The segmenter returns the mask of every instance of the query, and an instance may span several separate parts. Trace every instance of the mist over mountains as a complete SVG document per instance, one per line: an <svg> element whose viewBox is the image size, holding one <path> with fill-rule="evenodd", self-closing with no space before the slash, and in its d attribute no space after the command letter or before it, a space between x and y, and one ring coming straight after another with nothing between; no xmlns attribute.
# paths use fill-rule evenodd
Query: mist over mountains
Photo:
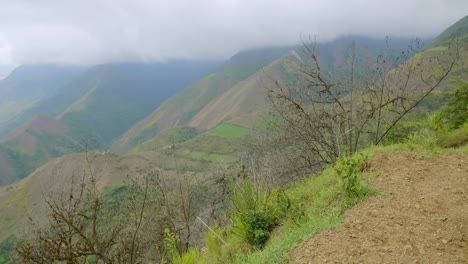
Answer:
<svg viewBox="0 0 468 264"><path fill-rule="evenodd" d="M237 17L238 24L220 18L209 23L201 17L182 12L169 19L151 4L140 1L127 11L124 7L109 10L109 17L122 18L108 28L96 22L102 20L94 13L109 8L108 2L98 1L88 20L78 24L75 18L85 10L75 5L76 14L66 13L48 18L55 11L69 9L76 4L47 3L42 12L20 22L13 14L26 14L39 7L33 2L8 3L0 14L24 26L25 32L13 33L10 25L0 25L0 56L0 264L16 264L10 256L14 245L20 244L29 215L38 220L39 226L47 226L48 205L41 200L46 193L62 193L76 185L76 178L92 175L96 196L106 200L110 209L127 195L142 191L128 182L138 182L150 174L157 179L155 199L165 208L153 214L159 249L147 249L156 255L170 252L162 241L168 236L165 227L175 231L185 244L180 246L180 256L205 243L195 216L213 217L210 226L219 220L225 230L232 228L229 203L236 191L228 181L252 180L252 186L261 186L259 177L266 181L278 177L280 168L289 169L301 156L292 149L306 149L311 146L297 137L285 145L286 131L274 130L287 123L289 113L284 114L278 108L306 110L291 119L298 120L298 136L308 132L307 123L301 121L307 111L318 111L313 102L326 101L322 109L332 109L335 102L343 109L350 106L365 109L358 113L349 110L350 119L367 111L384 119L395 113L392 107L404 106L405 95L392 100L395 91L421 96L423 100L404 110L401 127L385 121L374 124L367 121L360 127L389 129L384 134L390 139L379 145L408 142L427 130L449 138L447 146L466 146L464 127L449 127L442 114L456 88L468 80L468 15L460 19L466 5L465 1L453 1L453 5L444 5L440 0L427 3L427 14L439 13L430 21L437 26L424 25L415 18L392 16L376 17L379 12L368 12L365 17L358 19L341 11L332 16L326 11L330 4L321 3L323 15L307 3L296 11L282 9L286 3L256 2L254 11L239 3L219 3L213 6L204 0L196 5L192 3L184 7L200 8L202 14L216 12L215 16ZM280 187L302 182L291 175L314 175L328 166L327 161L306 169L296 166L288 179L275 179L267 193L281 193ZM424 94L412 74L418 70L427 70L430 82L441 72L448 71L430 93ZM318 41L297 33L304 25L321 20L303 18L308 8L326 24L311 26L325 37ZM351 144L341 140L331 127L326 136L340 149L336 161L352 152ZM193 207L188 212L177 213L169 226L170 209L193 199ZM360 151L376 140L366 131L354 147ZM273 92L279 91L293 104L274 106ZM170 23L167 28L149 22L150 15L161 14L156 20ZM410 74L385 84L384 79L402 74L407 66ZM362 4L340 3L353 14ZM63 39L53 42L48 32L51 28L56 36L63 32ZM279 163L269 152L276 147L281 149L274 154L284 157ZM263 231L268 233L282 224L276 222ZM383 88L377 92L370 86L380 81ZM433 64L412 64L424 60L441 65L431 68ZM271 9L258 13L259 6L270 5ZM330 25L325 22L336 16L342 18ZM171 10L180 4L168 4L162 10ZM401 83L407 83L401 90L389 88ZM375 106L374 98L390 101ZM217 206L213 201L220 193L224 195ZM380 10L375 4L368 2L369 10ZM289 30L298 36L292 41L292 36L284 33ZM22 40L37 39L37 46ZM415 31L424 39L410 38ZM326 92L336 88L336 98ZM326 117L333 121L338 115L332 113ZM329 155L321 148L317 155ZM343 135L353 133L340 128ZM412 7L423 2L406 3ZM385 39L386 32L396 33ZM383 71L379 64L389 64ZM44 33L43 39L37 37L40 32ZM454 53L457 59L450 65ZM265 22L251 24L257 19ZM241 9L245 16L237 16ZM438 145L443 139L434 139ZM398 31L400 25L408 26ZM310 96L317 91L318 97Z"/></svg>

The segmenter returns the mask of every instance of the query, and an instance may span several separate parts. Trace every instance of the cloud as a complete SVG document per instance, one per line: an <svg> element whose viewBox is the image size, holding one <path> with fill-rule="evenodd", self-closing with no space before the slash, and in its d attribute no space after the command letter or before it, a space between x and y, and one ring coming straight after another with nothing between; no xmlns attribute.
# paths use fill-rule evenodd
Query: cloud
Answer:
<svg viewBox="0 0 468 264"><path fill-rule="evenodd" d="M298 44L301 35L317 35L319 40L329 40L341 35L357 34L378 37L390 36L429 37L436 35L468 13L468 0L393 0L389 1L367 0L184 0L85 0L78 1L66 0L0 0L0 64L49 63L82 64L92 64L122 61L154 61L172 58L200 58L223 59L242 49L262 46Z"/></svg>

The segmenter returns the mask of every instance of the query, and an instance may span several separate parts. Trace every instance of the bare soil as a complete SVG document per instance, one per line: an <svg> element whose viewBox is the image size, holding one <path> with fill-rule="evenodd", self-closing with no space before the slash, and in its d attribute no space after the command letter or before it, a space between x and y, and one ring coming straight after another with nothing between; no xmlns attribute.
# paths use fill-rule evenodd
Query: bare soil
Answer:
<svg viewBox="0 0 468 264"><path fill-rule="evenodd" d="M372 162L372 167L378 171L373 183L383 194L368 198L347 212L344 223L334 228L324 230L312 238L304 242L290 252L290 263L454 263L468 263L468 154L442 154L428 160L418 159L416 154L408 151L391 154L378 154L376 160Z"/></svg>

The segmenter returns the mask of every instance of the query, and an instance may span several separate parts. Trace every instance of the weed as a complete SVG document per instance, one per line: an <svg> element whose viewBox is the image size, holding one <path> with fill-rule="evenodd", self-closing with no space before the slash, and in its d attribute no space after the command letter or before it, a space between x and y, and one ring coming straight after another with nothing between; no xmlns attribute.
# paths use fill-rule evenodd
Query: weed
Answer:
<svg viewBox="0 0 468 264"><path fill-rule="evenodd" d="M291 207L291 201L284 191L278 190L272 192L266 191L263 187L256 185L248 179L244 179L242 183L235 188L232 203L234 209L232 213L233 227L233 232L251 245L254 249L259 249L263 248L269 237L271 231L279 222L279 221Z"/></svg>
<svg viewBox="0 0 468 264"><path fill-rule="evenodd" d="M347 194L353 197L363 197L367 195L369 189L367 184L363 181L358 178L360 174L367 169L368 163L368 155L359 154L351 157L339 159L335 167L336 172L342 181L343 188Z"/></svg>
<svg viewBox="0 0 468 264"><path fill-rule="evenodd" d="M246 128L238 126L225 123L218 126L206 132L207 135L217 136L226 137L242 138L246 136L248 134L248 130Z"/></svg>
<svg viewBox="0 0 468 264"><path fill-rule="evenodd" d="M459 128L449 133L443 133L438 135L437 140L437 144L445 148L459 147L467 144L468 142L468 122L459 127Z"/></svg>
<svg viewBox="0 0 468 264"><path fill-rule="evenodd" d="M167 260L170 260L172 264L173 263L177 262L180 257L179 254L177 247L178 243L180 242L180 238L175 234L171 232L169 228L164 229L164 245L166 254L163 256L160 262L165 263L170 262Z"/></svg>

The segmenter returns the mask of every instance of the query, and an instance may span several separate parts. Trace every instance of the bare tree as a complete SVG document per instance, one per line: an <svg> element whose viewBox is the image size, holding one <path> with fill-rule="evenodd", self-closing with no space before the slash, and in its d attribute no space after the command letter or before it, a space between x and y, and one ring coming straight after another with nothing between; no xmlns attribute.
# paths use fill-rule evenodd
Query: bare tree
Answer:
<svg viewBox="0 0 468 264"><path fill-rule="evenodd" d="M71 264L78 263L142 263L148 248L147 239L150 236L141 231L148 219L144 218L148 212L150 192L149 177L145 177L143 183L135 180L117 190L114 201L110 202L107 195L98 191L97 184L97 179L92 166L92 156L88 151L85 155L86 170L80 177L72 177L70 188L62 194L47 194L45 198L50 211L48 225L41 227L30 218L32 229L30 235L15 249L22 263L57 263L57 261L64 261ZM122 196L117 193L122 190Z"/></svg>
<svg viewBox="0 0 468 264"><path fill-rule="evenodd" d="M268 95L273 112L270 131L264 138L269 147L271 163L280 173L288 178L319 169L325 165L335 161L338 157L352 153L370 144L379 144L397 123L401 120L444 81L453 69L459 58L458 48L453 46L438 56L425 56L418 54L419 41L415 41L407 50L398 53L390 52L390 46L380 55L373 59L360 57L356 51L356 46L353 42L346 67L333 72L321 64L320 55L313 43L304 46L303 64L296 69L305 81L300 85L291 86L271 77L272 83ZM283 162L286 166L274 166Z"/></svg>

